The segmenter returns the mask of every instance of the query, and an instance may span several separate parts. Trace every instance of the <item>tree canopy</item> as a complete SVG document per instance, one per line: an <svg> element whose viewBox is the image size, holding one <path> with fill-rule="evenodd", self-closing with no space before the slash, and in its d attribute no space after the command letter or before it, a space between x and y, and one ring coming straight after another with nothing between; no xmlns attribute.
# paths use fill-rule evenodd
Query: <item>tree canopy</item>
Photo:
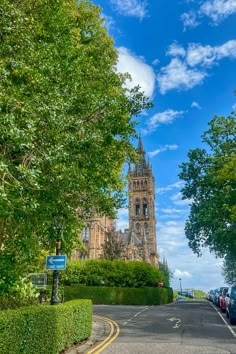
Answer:
<svg viewBox="0 0 236 354"><path fill-rule="evenodd" d="M1 275L6 273L5 264L15 264L22 272L26 264L31 264L41 249L51 250L55 244L55 237L52 227L52 221L55 216L63 216L65 224L63 235L65 249L72 248L77 236L80 223L92 209L102 213L112 214L115 207L121 206L123 189L125 182L124 177L121 172L124 162L132 159L135 153L130 140L135 136L135 121L131 118L150 106L148 99L136 88L129 90L124 86L125 76L116 72L117 53L112 38L108 35L100 15L101 9L88 1L62 0L49 1L45 0L24 0L18 1L2 0L0 6L0 132L0 241Z"/></svg>
<svg viewBox="0 0 236 354"><path fill-rule="evenodd" d="M207 149L199 149L190 150L188 154L189 161L182 163L181 168L180 178L185 181L185 185L182 191L184 199L191 199L191 204L190 215L186 223L186 235L189 241L189 245L195 253L201 254L201 248L206 247L215 252L217 256L232 258L230 255L236 255L236 125L235 114L233 113L228 117L223 117L215 116L209 123L209 129L203 135L203 142L207 144Z"/></svg>
<svg viewBox="0 0 236 354"><path fill-rule="evenodd" d="M232 252L228 254L227 254L224 260L223 265L223 274L227 283L232 285L236 284L236 254Z"/></svg>
<svg viewBox="0 0 236 354"><path fill-rule="evenodd" d="M112 231L110 232L108 232L107 237L103 246L103 258L109 260L117 260L122 259L122 258L125 254L125 245L123 241L119 239L119 237Z"/></svg>

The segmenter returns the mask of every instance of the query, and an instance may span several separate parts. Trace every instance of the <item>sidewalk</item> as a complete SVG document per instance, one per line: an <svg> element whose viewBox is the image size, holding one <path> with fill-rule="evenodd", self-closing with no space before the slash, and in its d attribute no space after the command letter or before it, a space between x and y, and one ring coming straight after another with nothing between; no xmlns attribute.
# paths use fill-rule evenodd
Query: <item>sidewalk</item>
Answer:
<svg viewBox="0 0 236 354"><path fill-rule="evenodd" d="M101 319L94 316L92 327L92 333L90 337L86 340L77 344L70 348L69 348L61 353L62 354L84 354L88 351L90 350L99 343L103 341L109 334L110 332L110 328L109 324Z"/></svg>

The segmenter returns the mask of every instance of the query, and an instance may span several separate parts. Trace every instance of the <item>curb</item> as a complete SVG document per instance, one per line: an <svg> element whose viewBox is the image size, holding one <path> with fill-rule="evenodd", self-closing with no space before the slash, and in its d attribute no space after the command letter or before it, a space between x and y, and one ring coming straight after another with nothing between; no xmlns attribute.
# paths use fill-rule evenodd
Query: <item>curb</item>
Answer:
<svg viewBox="0 0 236 354"><path fill-rule="evenodd" d="M98 317L94 316L93 318L92 329L92 333L90 337L86 340L75 345L67 349L60 354L84 354L88 351L90 350L105 339L109 335L110 331L110 327L108 323L104 320Z"/></svg>

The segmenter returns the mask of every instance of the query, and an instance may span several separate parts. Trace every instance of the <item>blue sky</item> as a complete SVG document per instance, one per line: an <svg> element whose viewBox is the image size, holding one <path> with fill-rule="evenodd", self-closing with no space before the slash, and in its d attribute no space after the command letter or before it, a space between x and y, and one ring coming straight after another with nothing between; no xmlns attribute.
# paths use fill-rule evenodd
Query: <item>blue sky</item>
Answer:
<svg viewBox="0 0 236 354"><path fill-rule="evenodd" d="M187 153L189 149L202 146L201 135L207 128L207 124L214 115L227 115L236 108L235 84L236 72L236 0L120 0L94 0L93 2L102 8L102 15L106 20L106 25L110 34L114 39L119 55L117 69L121 72L130 72L133 82L127 82L128 86L139 84L144 92L151 98L155 105L153 109L143 113L137 130L142 134L144 147L151 161L155 177L156 189L157 242L161 258L165 256L174 275L172 283L173 288L179 287L179 278L182 278L182 288L194 288L206 290L224 285L224 280L221 274L221 260L217 259L206 250L201 258L196 257L189 247L184 232L184 225L189 211L188 202L182 201L180 192L182 184L178 177L180 163L187 160ZM118 228L128 227L126 209L119 211Z"/></svg>

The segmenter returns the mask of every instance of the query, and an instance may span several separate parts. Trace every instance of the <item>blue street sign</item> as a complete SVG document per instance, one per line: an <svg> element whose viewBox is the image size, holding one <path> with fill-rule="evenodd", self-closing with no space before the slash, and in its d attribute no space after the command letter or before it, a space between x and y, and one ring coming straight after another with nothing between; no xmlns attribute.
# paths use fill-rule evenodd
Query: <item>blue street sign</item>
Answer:
<svg viewBox="0 0 236 354"><path fill-rule="evenodd" d="M46 269L49 270L65 270L66 268L66 256L64 255L57 255L55 256L47 256L46 259Z"/></svg>

